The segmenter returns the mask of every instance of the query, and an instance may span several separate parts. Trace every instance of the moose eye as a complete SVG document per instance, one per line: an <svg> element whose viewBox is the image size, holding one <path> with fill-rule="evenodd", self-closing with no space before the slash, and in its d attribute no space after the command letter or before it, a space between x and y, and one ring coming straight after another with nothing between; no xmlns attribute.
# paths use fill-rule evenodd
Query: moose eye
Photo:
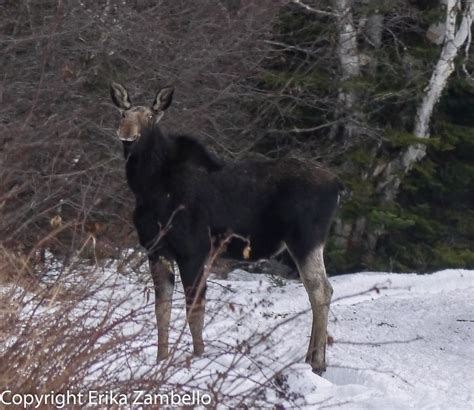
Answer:
<svg viewBox="0 0 474 410"><path fill-rule="evenodd" d="M123 118L125 118L125 111L122 111L121 116Z"/></svg>

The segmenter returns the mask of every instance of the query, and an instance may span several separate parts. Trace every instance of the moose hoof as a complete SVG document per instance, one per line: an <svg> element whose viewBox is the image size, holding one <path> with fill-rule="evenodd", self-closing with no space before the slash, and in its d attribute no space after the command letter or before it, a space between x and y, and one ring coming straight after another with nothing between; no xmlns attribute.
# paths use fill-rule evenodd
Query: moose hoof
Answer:
<svg viewBox="0 0 474 410"><path fill-rule="evenodd" d="M315 364L311 359L309 355L306 358L306 363L308 363L312 368L312 372L318 375L318 376L322 376L322 375L326 370L326 366L323 364L322 366L318 365Z"/></svg>
<svg viewBox="0 0 474 410"><path fill-rule="evenodd" d="M321 377L326 370L325 366L324 368L312 368L312 372Z"/></svg>
<svg viewBox="0 0 474 410"><path fill-rule="evenodd" d="M194 356L202 356L202 355L204 352L204 346L202 345L198 345L200 346L194 346L194 353L193 351Z"/></svg>
<svg viewBox="0 0 474 410"><path fill-rule="evenodd" d="M161 352L159 351L157 355L157 360L156 358L157 362L158 362L162 361L168 358L168 356L169 356L167 351L165 352Z"/></svg>

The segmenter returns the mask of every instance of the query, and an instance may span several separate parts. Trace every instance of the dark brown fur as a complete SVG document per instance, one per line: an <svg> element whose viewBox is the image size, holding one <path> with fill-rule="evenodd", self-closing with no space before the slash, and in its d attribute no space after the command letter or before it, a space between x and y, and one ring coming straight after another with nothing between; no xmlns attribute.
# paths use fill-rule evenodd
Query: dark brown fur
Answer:
<svg viewBox="0 0 474 410"><path fill-rule="evenodd" d="M202 326L205 298L205 287L202 282L203 268L209 253L212 239L231 231L250 240L250 258L257 259L271 256L285 244L298 266L306 266L313 250L323 246L337 205L341 184L334 175L310 162L296 159L266 160L250 160L235 162L226 162L216 157L194 138L185 136L164 136L155 121L171 103L172 91L159 92L152 108L132 107L125 89L112 86L112 99L124 112L118 133L123 141L128 183L136 198L134 221L141 243L148 251L155 284L157 302L167 306L160 311L168 311L171 301L167 292L160 291L173 276L156 267L164 261L177 261L185 292L189 318L196 353L202 353ZM233 238L227 250L234 257L242 258L245 242ZM168 313L162 318L157 306L157 315L162 334L167 334L166 324ZM160 229L168 224L172 217L171 229L158 241ZM322 372L324 365L309 358L315 371ZM166 357L167 349L161 339L159 357Z"/></svg>

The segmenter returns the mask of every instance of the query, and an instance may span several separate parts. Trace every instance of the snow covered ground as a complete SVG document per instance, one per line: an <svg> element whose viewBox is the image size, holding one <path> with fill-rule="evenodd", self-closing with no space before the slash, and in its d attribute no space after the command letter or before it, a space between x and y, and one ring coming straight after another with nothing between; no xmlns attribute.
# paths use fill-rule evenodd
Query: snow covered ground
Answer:
<svg viewBox="0 0 474 410"><path fill-rule="evenodd" d="M327 351L328 371L320 378L303 361L309 339L311 317L306 293L301 282L238 271L231 272L227 280L211 277L208 284L208 301L205 333L206 351L202 358L191 358L189 331L184 326L184 299L178 283L174 300L172 341L180 347L179 354L187 356L187 366L170 366L162 361L160 369L168 373L165 379L170 388L177 384L202 391L216 390L228 398L226 404L245 403L245 397L260 388L260 402L288 407L369 409L474 409L474 271L460 270L446 270L429 275L376 273L363 273L339 276L330 279L335 291L330 316L329 333L334 341ZM133 326L146 329L132 344L140 349L140 355L119 358L113 363L114 369L123 367L122 378L138 379L151 368L155 368L156 340L152 293L145 290L151 286L109 270L96 274L102 283L114 281L114 298L125 297L115 315L127 315L133 310L142 312L132 323L124 322L122 333L133 333ZM107 292L93 294L105 303L112 296ZM96 377L92 370L89 377Z"/></svg>
<svg viewBox="0 0 474 410"><path fill-rule="evenodd" d="M307 346L310 326L310 313L301 315L278 328L267 342L271 349L266 358L282 364L301 359L284 371L288 392L296 393L301 398L294 401L298 405L318 405L330 408L371 409L402 409L411 408L468 409L474 407L474 271L447 270L429 275L374 273L361 273L330 278L335 290L329 332L335 343L328 348L328 370L321 378L313 374L301 360ZM281 320L309 309L304 287L296 281L287 281L284 286L276 286L268 277L262 278L238 271L231 274L229 280L219 283L238 291L228 299L248 307L249 317L240 327L233 324L231 314L221 323L212 324L207 330L207 339L212 339L228 328L234 338L242 337L241 327L250 333L256 329L274 325L275 320ZM216 298L222 289L211 285L211 292ZM266 301L265 305L254 309L253 305L260 300ZM376 285L380 291L362 293ZM200 367L197 360L195 368Z"/></svg>

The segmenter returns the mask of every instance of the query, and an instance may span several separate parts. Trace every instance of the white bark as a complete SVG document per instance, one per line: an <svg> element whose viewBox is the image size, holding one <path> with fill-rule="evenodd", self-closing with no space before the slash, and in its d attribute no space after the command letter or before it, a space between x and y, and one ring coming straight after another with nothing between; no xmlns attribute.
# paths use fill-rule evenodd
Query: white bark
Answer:
<svg viewBox="0 0 474 410"><path fill-rule="evenodd" d="M354 24L352 13L353 4L352 0L332 0L332 7L335 13L338 31L338 39L336 52L339 60L339 65L341 72L341 81L343 86L339 91L338 99L340 108L336 112L336 118L349 114L352 116L357 116L354 110L357 98L354 92L343 88L348 81L359 76L361 69L361 64L359 52L357 45L357 29ZM344 137L349 139L353 136L355 129L353 122L349 118L344 124ZM338 132L339 126L333 126L329 137L334 138Z"/></svg>
<svg viewBox="0 0 474 410"><path fill-rule="evenodd" d="M454 61L463 45L469 40L472 23L474 16L474 0L467 0L463 11L460 0L446 0L446 32L443 47L438 61L435 67L425 94L418 108L415 119L414 135L419 138L429 138L429 128L433 110L447 84L449 78L455 68ZM397 158L388 164L384 173L384 181L379 186L379 191L383 193L384 199L388 201L393 200L397 195L402 176L409 172L415 163L423 158L426 153L426 144L415 144L410 146ZM456 24L460 10L462 13L462 18L458 28Z"/></svg>
<svg viewBox="0 0 474 410"><path fill-rule="evenodd" d="M337 52L342 86L339 90L338 95L338 107L335 113L336 120L343 120L343 138L348 141L352 139L360 133L360 129L358 125L358 120L362 115L357 106L357 94L347 86L350 81L361 75L361 57L357 42L357 36L358 30L354 23L353 16L353 0L332 0L332 7L335 12L336 16L338 35ZM350 241L360 245L362 235L365 229L366 223L366 217L360 217L354 222L349 222L337 221L335 228L336 240L339 246L349 247ZM330 138L335 138L340 129L340 125L336 124L332 128L330 134ZM362 174L362 178L367 177Z"/></svg>
<svg viewBox="0 0 474 410"><path fill-rule="evenodd" d="M327 16L332 16L336 15L334 13L319 9L317 9L308 5L300 0L292 0L291 2L300 6L306 10L311 12L314 13Z"/></svg>
<svg viewBox="0 0 474 410"><path fill-rule="evenodd" d="M369 42L375 49L380 49L382 42L382 35L383 29L384 15L376 12L367 17L366 27L365 31Z"/></svg>
<svg viewBox="0 0 474 410"><path fill-rule="evenodd" d="M332 12L330 12L312 7L300 0L291 0L291 2L300 6L306 10L317 14L331 16L336 18L338 29L338 35L337 52L341 74L341 82L344 83L360 75L361 67L361 63L360 54L357 45L357 30L354 24L352 10L353 4L353 0L332 0ZM348 113L352 116L357 117L357 113L353 111L356 104L356 94L352 91L340 88L338 98L340 108L336 113L336 117L340 116L341 112ZM351 137L354 130L354 125L350 121L346 121L345 128L345 137ZM334 137L337 131L338 127L334 126L329 134Z"/></svg>
<svg viewBox="0 0 474 410"><path fill-rule="evenodd" d="M359 53L357 45L357 32L353 21L352 8L352 0L333 0L333 8L337 14L338 34L338 38L337 53L340 65L342 83L360 75L360 62ZM356 97L354 92L348 91L341 89L339 93L339 100L347 111L351 111L356 101Z"/></svg>
<svg viewBox="0 0 474 410"><path fill-rule="evenodd" d="M354 25L352 13L352 0L333 0L334 8L337 14L338 28L338 46L337 51L341 66L342 79L346 80L359 75L360 71L359 55L357 46L356 29Z"/></svg>
<svg viewBox="0 0 474 410"><path fill-rule="evenodd" d="M364 32L366 37L367 42L376 50L380 49L382 45L382 37L384 26L384 15L379 13L377 10L368 17L365 24ZM378 63L378 58L373 56L368 58L368 63L371 74L375 75L377 69Z"/></svg>

